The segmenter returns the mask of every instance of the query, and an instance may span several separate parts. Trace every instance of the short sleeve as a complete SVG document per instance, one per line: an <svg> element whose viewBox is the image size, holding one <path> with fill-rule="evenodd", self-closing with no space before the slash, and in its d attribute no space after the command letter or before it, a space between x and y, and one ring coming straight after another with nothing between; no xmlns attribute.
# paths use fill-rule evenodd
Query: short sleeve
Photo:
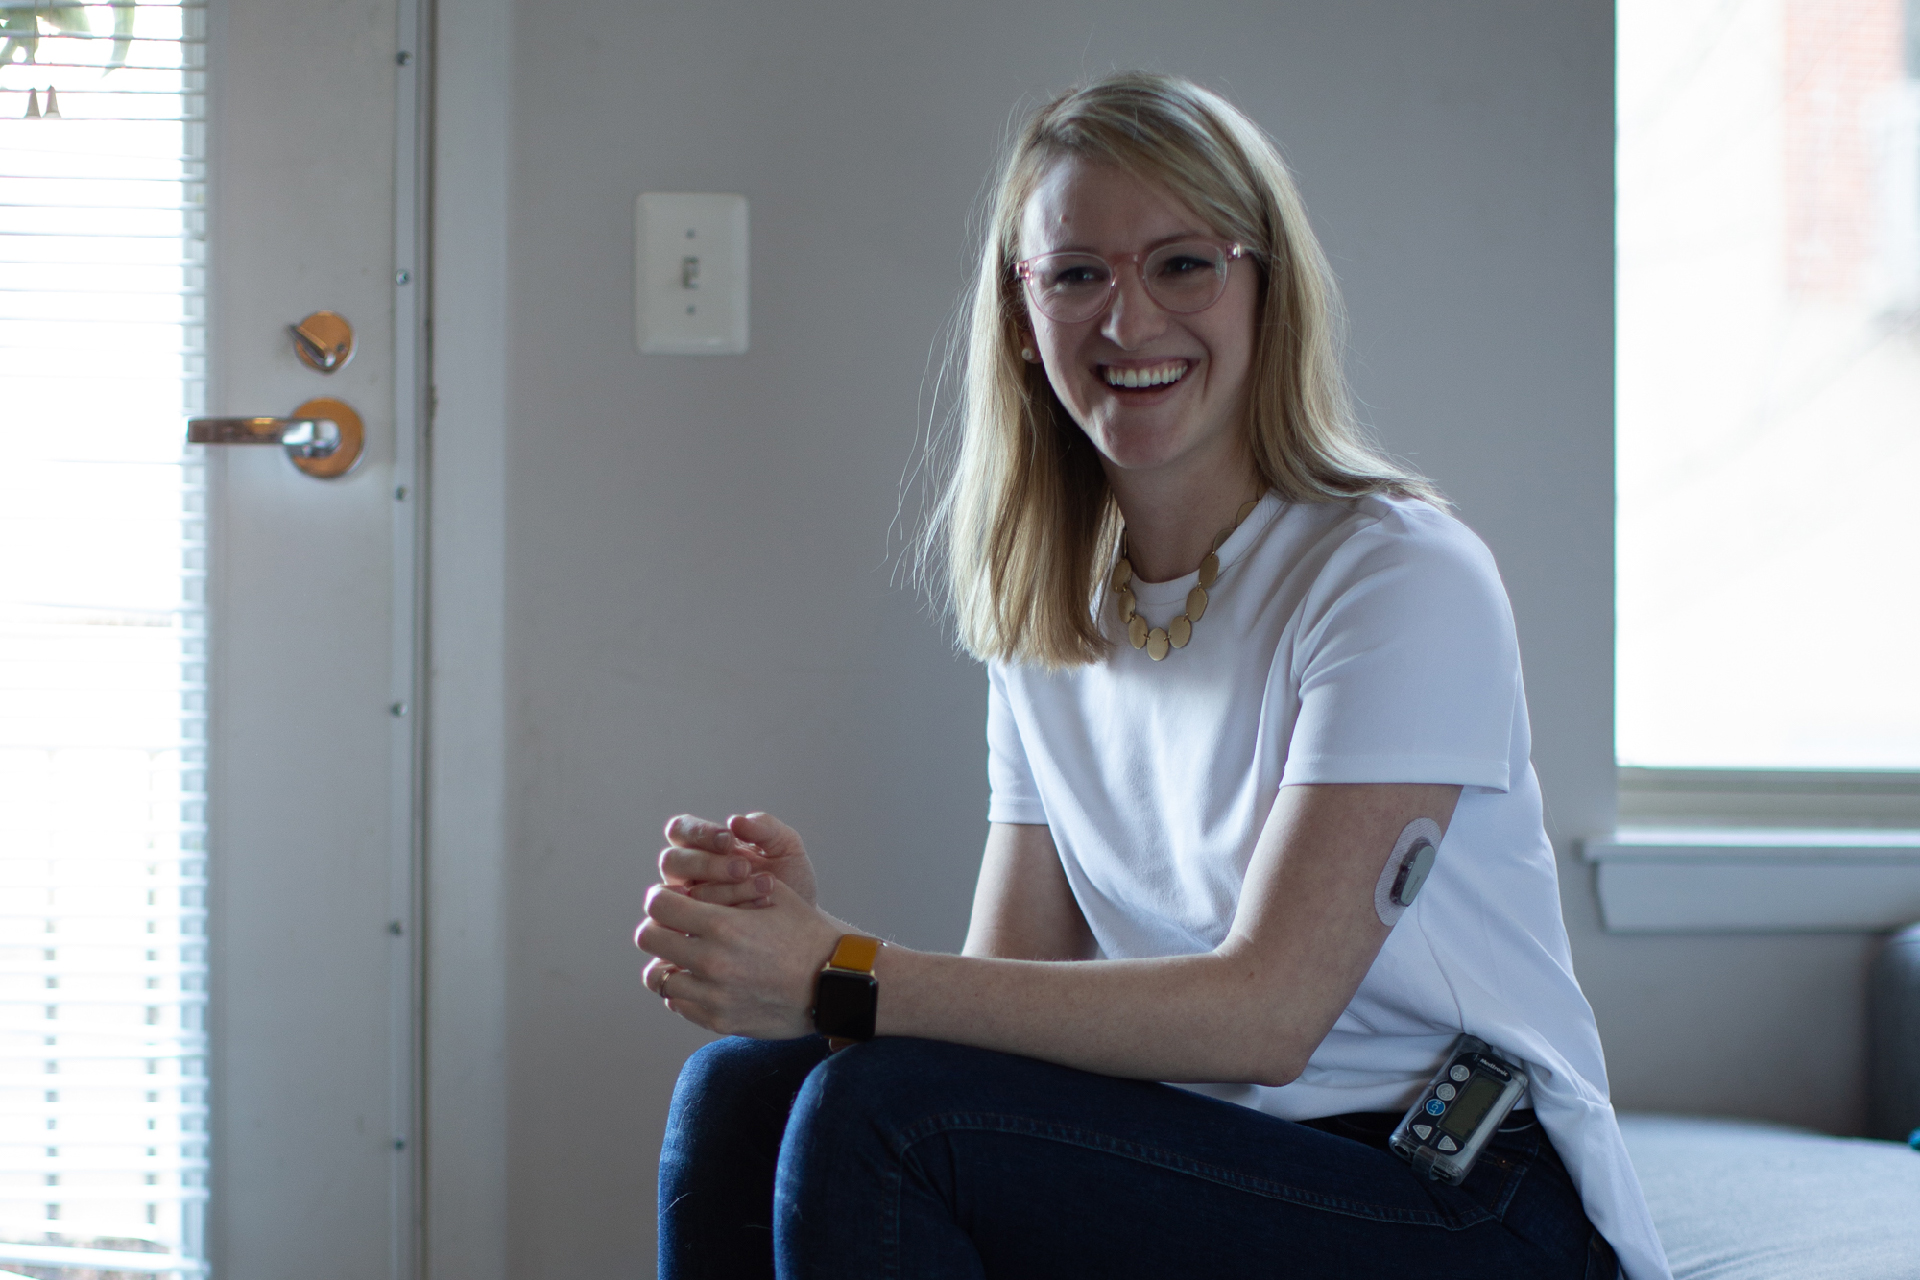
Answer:
<svg viewBox="0 0 1920 1280"><path fill-rule="evenodd" d="M1300 700L1281 783L1436 783L1506 791L1510 786L1517 700L1522 696L1519 658L1510 607L1490 553L1465 527L1437 512L1422 520L1397 512L1355 535L1329 559L1310 592L1299 640L1290 655Z"/></svg>
<svg viewBox="0 0 1920 1280"><path fill-rule="evenodd" d="M1024 749L1002 670L998 664L989 664L989 701L987 721L988 763L990 790L989 822L1046 825L1047 816Z"/></svg>

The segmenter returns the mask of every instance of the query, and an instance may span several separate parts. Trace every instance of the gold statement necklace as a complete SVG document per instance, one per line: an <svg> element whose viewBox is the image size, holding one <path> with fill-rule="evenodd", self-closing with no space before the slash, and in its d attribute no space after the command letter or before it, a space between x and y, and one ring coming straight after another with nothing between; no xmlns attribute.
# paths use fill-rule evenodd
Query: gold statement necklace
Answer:
<svg viewBox="0 0 1920 1280"><path fill-rule="evenodd" d="M1185 612L1172 619L1165 628L1151 627L1137 611L1136 597L1130 587L1132 573L1125 530L1121 535L1120 555L1115 564L1110 580L1120 618L1125 626L1132 647L1147 649L1149 657L1156 662L1164 660L1172 649L1182 649L1190 642L1194 625L1203 617L1209 602L1208 589L1216 580L1219 570L1218 550L1259 504L1260 498L1256 497L1240 505L1233 521L1216 535L1198 570L1198 583L1188 592Z"/></svg>

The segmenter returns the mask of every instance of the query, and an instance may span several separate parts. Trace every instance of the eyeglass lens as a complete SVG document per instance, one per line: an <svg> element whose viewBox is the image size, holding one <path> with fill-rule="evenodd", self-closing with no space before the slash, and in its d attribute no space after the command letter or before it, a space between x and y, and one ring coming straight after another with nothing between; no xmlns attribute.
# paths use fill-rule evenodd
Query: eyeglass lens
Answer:
<svg viewBox="0 0 1920 1280"><path fill-rule="evenodd" d="M1180 242L1162 246L1146 256L1139 266L1146 290L1157 305L1173 313L1191 313L1207 309L1218 300L1226 286L1229 258L1219 246L1205 242ZM1042 314L1061 323L1073 323L1092 318L1106 307L1114 287L1114 267L1100 256L1082 253L1058 253L1040 256L1028 263L1027 280L1029 295Z"/></svg>

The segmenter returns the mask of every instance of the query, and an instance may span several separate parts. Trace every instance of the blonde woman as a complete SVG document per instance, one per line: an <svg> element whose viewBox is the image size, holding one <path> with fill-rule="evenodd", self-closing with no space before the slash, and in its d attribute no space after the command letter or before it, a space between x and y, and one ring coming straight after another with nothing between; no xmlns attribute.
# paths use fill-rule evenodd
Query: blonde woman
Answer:
<svg viewBox="0 0 1920 1280"><path fill-rule="evenodd" d="M1016 139L997 188L971 318L962 437L937 527L962 642L989 666L990 827L966 947L957 957L882 945L820 909L801 837L769 815L674 819L638 933L648 986L676 1013L727 1036L690 1058L677 1087L661 1169L661 1276L1445 1276L1660 1280L1668 1271L1614 1123L1594 1019L1573 977L1529 742L1513 620L1492 558L1427 485L1370 448L1351 420L1338 366L1334 285L1285 166L1265 134L1221 98L1179 79L1132 74L1095 82L1041 108ZM1460 1186L1422 1176L1385 1141L1464 1030L1525 1066L1531 1089ZM1426 887L1407 903L1382 895L1413 831L1439 846Z"/></svg>

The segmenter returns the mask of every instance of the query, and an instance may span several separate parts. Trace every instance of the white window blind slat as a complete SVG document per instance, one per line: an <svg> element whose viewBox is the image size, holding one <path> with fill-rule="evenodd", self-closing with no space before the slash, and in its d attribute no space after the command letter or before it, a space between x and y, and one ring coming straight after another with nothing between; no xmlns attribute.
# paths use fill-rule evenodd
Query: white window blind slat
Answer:
<svg viewBox="0 0 1920 1280"><path fill-rule="evenodd" d="M0 446L18 463L0 477L0 537L13 552L0 563L0 1266L48 1276L102 1272L202 1275L207 1187L204 508L201 464L183 448L182 418L200 410L204 364L203 4L142 0L131 6L0 0L0 395Z"/></svg>

